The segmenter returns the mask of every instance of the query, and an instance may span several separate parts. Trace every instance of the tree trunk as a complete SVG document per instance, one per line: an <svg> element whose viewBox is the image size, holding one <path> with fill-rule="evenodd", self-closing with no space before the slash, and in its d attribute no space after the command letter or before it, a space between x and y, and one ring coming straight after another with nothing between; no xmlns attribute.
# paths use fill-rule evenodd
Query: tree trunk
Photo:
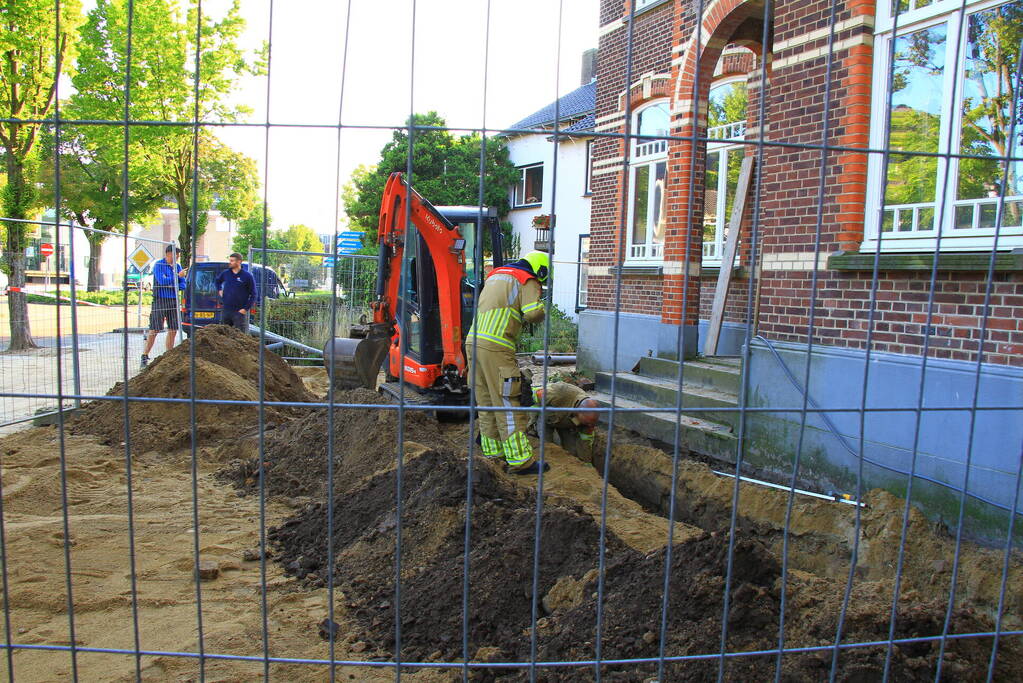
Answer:
<svg viewBox="0 0 1023 683"><path fill-rule="evenodd" d="M6 226L5 264L9 271L9 284L8 303L10 323L10 343L7 350L16 351L38 347L31 335L26 296L23 290L26 281L25 270L25 255L27 224L8 222ZM27 186L24 176L24 165L8 152L5 159L8 185L2 208L5 215L10 218L26 219L31 202L30 198L31 188Z"/></svg>
<svg viewBox="0 0 1023 683"><path fill-rule="evenodd" d="M191 231L190 227L191 213L191 207L183 191L175 192L175 198L178 210L179 218L179 233L178 240L181 251L180 264L185 268L189 267L191 260Z"/></svg>
<svg viewBox="0 0 1023 683"><path fill-rule="evenodd" d="M88 269L87 291L92 292L99 291L100 285L100 260L104 239L96 240L91 233L88 240L90 245ZM96 235L100 237L106 237L102 235Z"/></svg>

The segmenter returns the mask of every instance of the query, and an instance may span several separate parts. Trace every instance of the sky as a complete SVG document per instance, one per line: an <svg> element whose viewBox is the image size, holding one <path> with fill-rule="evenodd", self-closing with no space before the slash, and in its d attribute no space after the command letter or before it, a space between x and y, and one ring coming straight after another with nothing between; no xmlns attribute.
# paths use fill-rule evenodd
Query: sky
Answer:
<svg viewBox="0 0 1023 683"><path fill-rule="evenodd" d="M345 128L338 138L338 117L345 126L401 126L411 112L437 111L452 128L507 127L580 85L581 52L597 44L598 0L364 0L352 0L346 33L347 0L292 0L274 3L271 29L269 0L240 0L247 26L242 43L250 48L271 39L270 78L245 76L232 99L253 109L248 122L290 125L283 128L262 126L217 130L222 140L258 161L274 229L302 222L322 234L334 232L339 171L342 185L359 164L371 164L379 157L379 149L391 138L392 130ZM213 16L227 8L227 0L206 0L203 10ZM347 67L343 64L346 34L348 41ZM559 69L559 8L562 13ZM486 14L490 8L489 51Z"/></svg>

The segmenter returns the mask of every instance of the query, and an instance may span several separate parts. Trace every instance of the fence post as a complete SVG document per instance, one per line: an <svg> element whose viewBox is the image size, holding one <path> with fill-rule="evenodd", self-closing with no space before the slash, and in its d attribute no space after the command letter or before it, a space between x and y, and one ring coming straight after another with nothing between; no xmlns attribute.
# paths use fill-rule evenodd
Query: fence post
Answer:
<svg viewBox="0 0 1023 683"><path fill-rule="evenodd" d="M142 297L143 275L142 271L140 268L137 286L138 301L137 302L137 317L136 328L142 328ZM125 263L124 276L126 282L128 264ZM129 237L126 231L123 239L127 241ZM125 295L127 297L127 287L124 287ZM141 245L143 243L137 240L137 245ZM154 298L156 294L154 285Z"/></svg>
<svg viewBox="0 0 1023 683"><path fill-rule="evenodd" d="M70 304L71 320L71 336L74 392L76 396L74 404L76 409L81 407L81 391L77 311L75 249L74 245L75 239L75 223L71 220L68 225L69 229L69 252L70 256L69 271ZM59 232L59 218L56 225ZM57 306L58 312L60 303L58 298ZM59 276L59 257L58 259L58 278Z"/></svg>
<svg viewBox="0 0 1023 683"><path fill-rule="evenodd" d="M348 305L350 308L354 305L355 279L355 268L357 259L352 258L350 261L351 278L350 276L350 287L348 295Z"/></svg>

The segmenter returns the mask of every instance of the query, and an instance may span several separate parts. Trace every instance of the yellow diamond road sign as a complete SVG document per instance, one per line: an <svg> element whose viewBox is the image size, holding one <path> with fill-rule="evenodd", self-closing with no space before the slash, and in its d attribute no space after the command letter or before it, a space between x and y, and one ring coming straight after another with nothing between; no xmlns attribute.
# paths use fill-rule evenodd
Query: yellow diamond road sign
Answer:
<svg viewBox="0 0 1023 683"><path fill-rule="evenodd" d="M141 272L145 269L153 259L152 254L148 251L144 245L139 245L128 258Z"/></svg>

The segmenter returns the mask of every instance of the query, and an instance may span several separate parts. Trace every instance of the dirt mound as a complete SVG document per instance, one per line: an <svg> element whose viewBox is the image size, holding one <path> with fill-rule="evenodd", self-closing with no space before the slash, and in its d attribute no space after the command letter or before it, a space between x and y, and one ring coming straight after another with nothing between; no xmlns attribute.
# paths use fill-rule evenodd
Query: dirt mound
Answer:
<svg viewBox="0 0 1023 683"><path fill-rule="evenodd" d="M467 461L445 452L429 451L408 460L403 480L401 603L402 659L454 661L462 656L462 589ZM469 654L487 661L521 661L529 659L535 512L534 494L525 486L514 484L489 461L476 461L470 566ZM385 656L394 656L395 470L380 473L335 500L333 546L335 583L345 597L339 608L363 630L356 636ZM593 658L600 521L560 497L545 503L539 561L537 645L540 661ZM657 657L666 550L639 553L608 530L602 656L609 659ZM666 646L668 656L719 651L729 534L717 532L691 536L676 546L672 555ZM729 612L729 652L776 648L780 603L780 569L770 528L747 523L736 534ZM830 645L834 641L845 583L836 579L792 571L789 578L786 647ZM326 505L314 504L269 533L286 572L321 586L328 571ZM845 643L887 639L889 600L888 587L861 581L855 587L843 635ZM896 637L934 636L941 633L946 603L908 591L902 595ZM985 673L991 644L983 639L949 640L944 669L954 679L974 678ZM933 680L938 644L925 642L895 648L892 672L898 680ZM841 678L875 679L883 674L884 648L858 648L841 653ZM830 669L831 651L785 655L782 671L789 680L822 679ZM773 656L728 660L729 678L760 680L774 676ZM716 675L716 661L670 666L668 680L703 680ZM991 620L966 607L953 614L952 633L990 630ZM1002 639L999 662L1006 672L1023 664L1018 642ZM544 681L592 680L592 669L567 668L544 671ZM655 674L654 666L606 667L607 680L636 680L639 673ZM507 674L507 670L477 673L480 680Z"/></svg>
<svg viewBox="0 0 1023 683"><path fill-rule="evenodd" d="M728 545L728 534L708 534L677 546L673 554L665 646L666 656L719 652ZM602 658L611 659L658 657L665 555L662 551L643 557L624 555L608 562L605 587ZM780 612L779 563L767 545L754 533L740 532L735 543L729 611L728 652L775 649ZM842 584L809 577L790 581L786 625L786 647L830 645L834 641L842 595ZM547 618L539 628L540 660L586 659L594 657L592 642L585 642L579 635L596 633L595 581L582 604ZM875 595L871 586L856 592L843 629L845 643L887 639L889 603ZM902 601L895 638L940 635L946 606L942 599L922 600L914 595ZM949 641L944 671L951 680L974 680L986 674L991 640ZM938 643L926 642L896 648L891 671L895 680L934 680ZM858 648L841 653L838 680L878 680L884 675L884 648ZM831 651L785 655L782 671L784 680L824 680L831 668ZM729 659L725 668L727 680L767 680L775 675L775 656ZM719 663L712 661L667 665L666 680L699 681L716 678ZM951 632L970 632L991 629L991 621L965 608L954 613ZM607 680L635 680L638 673L656 674L655 666L605 667ZM562 670L548 678L553 681L591 680L592 671ZM1004 661L1021 662L1020 649L1005 642ZM528 656L528 646L520 645L514 657Z"/></svg>
<svg viewBox="0 0 1023 683"><path fill-rule="evenodd" d="M200 329L195 336L196 398L235 401L259 401L259 341L234 329L219 324ZM190 444L190 403L130 402L129 413L131 435L134 449L139 453L149 450L172 451ZM151 365L128 382L128 395L132 397L159 398L189 398L191 373L190 344L184 343L158 357ZM258 425L258 406L196 404L196 434L205 443L236 437L252 430ZM93 434L112 444L124 442L124 409L122 401L97 401L87 405L68 425L72 433ZM281 358L272 352L264 351L264 398L268 401L303 402L313 400L313 395L306 390L301 380ZM266 406L267 423L277 423L293 415L293 409ZM124 396L123 383L116 383L107 396Z"/></svg>
<svg viewBox="0 0 1023 683"><path fill-rule="evenodd" d="M324 497L327 487L328 409L320 409L266 434L265 439L264 474L269 495L289 497L309 496ZM350 489L362 479L380 470L395 466L399 416L397 410L374 408L336 408L333 414L335 492L341 493ZM435 446L444 441L436 420L421 411L404 411L405 432L409 441ZM250 494L258 490L258 456L233 463L217 474L219 478ZM390 404L381 394L367 389L358 389L339 393L334 397L337 403L384 405Z"/></svg>
<svg viewBox="0 0 1023 683"><path fill-rule="evenodd" d="M402 649L404 658L424 659L438 652L447 660L461 656L462 578L467 461L448 453L429 451L409 460L403 476L402 555ZM470 560L470 639L472 650L517 642L530 623L534 519L534 502L526 488L507 482L494 465L479 458L474 469L474 498ZM378 649L393 648L393 591L395 531L395 469L377 475L335 501L334 531L335 573L339 588L348 596L347 610L365 629L362 639ZM542 528L539 591L545 596L563 576L583 575L597 566L598 528L591 516L576 508L553 504L545 506ZM278 550L278 558L289 572L319 585L327 571L326 505L316 503L268 535ZM608 557L630 551L611 534L608 539Z"/></svg>

